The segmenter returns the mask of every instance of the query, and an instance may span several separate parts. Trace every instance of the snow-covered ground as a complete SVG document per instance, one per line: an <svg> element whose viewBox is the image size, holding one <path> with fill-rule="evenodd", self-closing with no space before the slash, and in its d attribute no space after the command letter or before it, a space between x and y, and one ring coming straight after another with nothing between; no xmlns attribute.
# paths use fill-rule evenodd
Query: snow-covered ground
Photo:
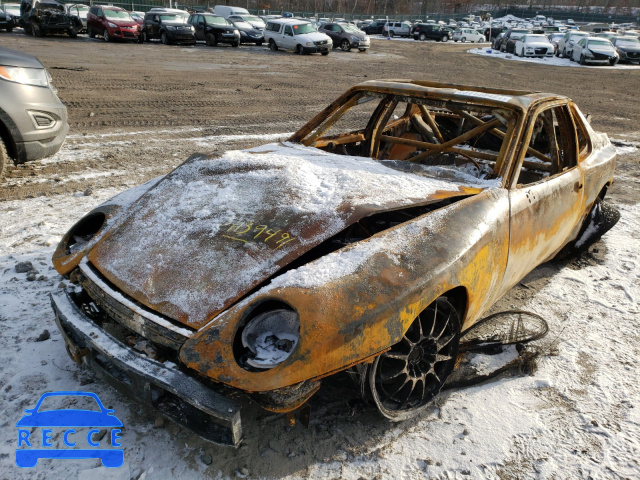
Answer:
<svg viewBox="0 0 640 480"><path fill-rule="evenodd" d="M70 360L55 326L48 295L64 284L51 265L51 256L60 237L86 212L120 191L106 187L86 197L83 193L0 202L0 408L3 414L0 429L0 478L120 478L124 479L179 478L382 478L386 479L453 478L640 478L640 345L638 323L640 308L640 205L632 202L619 205L623 217L597 246L599 261L572 262L560 268L549 264L536 269L521 283L538 286L530 296L517 302L517 307L541 314L549 322L550 332L543 343L545 352L532 376L505 378L476 387L449 391L438 398L430 412L415 420L390 425L371 409L351 409L344 399L325 395L326 403L314 406L310 428L288 426L278 415L253 413L244 420L245 442L239 450L214 446L116 393ZM97 460L41 460L35 469L18 469L13 462L18 437L15 425L26 408L32 408L42 393L57 390L92 390L123 422L122 440L126 464L120 469L105 470ZM17 263L31 261L38 274L16 273ZM474 362L481 367L492 362L479 356ZM619 153L630 154L636 147L631 144Z"/></svg>
<svg viewBox="0 0 640 480"><path fill-rule="evenodd" d="M545 58L520 57L513 54L508 54L494 49L490 48L474 48L469 50L469 53L497 58L504 60L519 61L523 62L536 63L547 65L563 67L572 67L605 69L618 69L633 70L640 69L640 65L632 64L623 64L619 63L614 66L588 65L581 65L577 62L573 62L566 58L553 57Z"/></svg>

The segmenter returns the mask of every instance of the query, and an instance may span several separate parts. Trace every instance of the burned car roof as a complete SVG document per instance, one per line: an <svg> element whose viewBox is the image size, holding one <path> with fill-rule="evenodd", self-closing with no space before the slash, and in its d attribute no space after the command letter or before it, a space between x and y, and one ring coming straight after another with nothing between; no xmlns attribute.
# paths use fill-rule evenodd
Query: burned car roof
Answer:
<svg viewBox="0 0 640 480"><path fill-rule="evenodd" d="M595 132L572 100L559 95L415 81L367 81L348 90L284 142L216 155L194 155L169 174L123 194L90 212L65 234L54 255L54 266L78 287L53 295L53 306L70 355L79 362L111 361L137 382L119 383L122 389L147 398L138 388L148 384L210 416L232 433L201 429L203 424L177 412L173 418L215 441L238 444L240 436L238 411L223 395L222 385L247 392L262 406L273 411L292 411L317 391L322 377L353 367L362 391L388 419L403 420L423 410L455 367L461 334L479 320L497 299L539 264L562 252L578 250L601 236L613 223L603 200L613 176L616 154L606 135Z"/></svg>

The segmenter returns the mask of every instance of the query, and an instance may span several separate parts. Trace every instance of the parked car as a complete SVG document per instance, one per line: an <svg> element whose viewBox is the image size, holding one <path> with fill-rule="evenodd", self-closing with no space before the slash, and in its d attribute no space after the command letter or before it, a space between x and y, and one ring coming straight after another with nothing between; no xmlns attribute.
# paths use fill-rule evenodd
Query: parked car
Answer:
<svg viewBox="0 0 640 480"><path fill-rule="evenodd" d="M619 56L620 62L640 63L640 41L634 37L621 36L612 39L611 42L614 46Z"/></svg>
<svg viewBox="0 0 640 480"><path fill-rule="evenodd" d="M479 33L476 29L464 28L463 29L459 29L453 32L453 38L454 42L464 42L468 41L474 43L485 42L486 40L483 34Z"/></svg>
<svg viewBox="0 0 640 480"><path fill-rule="evenodd" d="M224 43L229 44L233 47L239 47L241 40L241 33L233 24L222 16L211 14L194 14L189 17L188 22L195 30L195 38L198 40L204 40L208 46L216 46ZM265 40L263 37L260 43Z"/></svg>
<svg viewBox="0 0 640 480"><path fill-rule="evenodd" d="M604 38L608 40L610 40L620 35L616 32L608 31L604 31L591 36L598 38Z"/></svg>
<svg viewBox="0 0 640 480"><path fill-rule="evenodd" d="M501 33L507 30L507 28L502 26L493 26L489 27L486 27L483 32L485 37L487 41L493 42L493 38L494 39Z"/></svg>
<svg viewBox="0 0 640 480"><path fill-rule="evenodd" d="M20 164L55 154L62 146L69 128L66 108L58 98L50 76L41 63L35 57L16 51L0 47L0 179L6 166L11 161L16 164Z"/></svg>
<svg viewBox="0 0 640 480"><path fill-rule="evenodd" d="M537 34L527 34L516 40L514 52L517 56L526 57L536 57L540 58L547 57L553 57L554 53L554 47L545 35Z"/></svg>
<svg viewBox="0 0 640 480"><path fill-rule="evenodd" d="M592 64L609 65L613 66L618 62L619 57L613 44L608 40L603 38L589 37L585 37L578 40L573 46L571 60L578 61L581 65Z"/></svg>
<svg viewBox="0 0 640 480"><path fill-rule="evenodd" d="M409 22L404 22L390 21L385 24L382 31L382 35L391 37L398 36L405 36L409 38L412 26Z"/></svg>
<svg viewBox="0 0 640 480"><path fill-rule="evenodd" d="M185 12L167 11L164 9L153 9L145 14L144 24L141 31L142 40L147 42L156 39L160 39L163 44L183 43L192 45L196 44L195 28L187 22L189 14Z"/></svg>
<svg viewBox="0 0 640 480"><path fill-rule="evenodd" d="M130 40L138 42L142 42L141 31L140 25L131 17L127 11L118 7L95 5L90 8L87 21L87 30L89 38L95 38L96 35L101 35L106 43L117 40Z"/></svg>
<svg viewBox="0 0 640 480"><path fill-rule="evenodd" d="M144 23L144 18L145 14L144 12L134 11L129 11L129 13L133 20L137 22L141 27Z"/></svg>
<svg viewBox="0 0 640 480"><path fill-rule="evenodd" d="M14 18L11 14L4 11L0 11L0 30L4 29L5 30L10 33L16 25Z"/></svg>
<svg viewBox="0 0 640 480"><path fill-rule="evenodd" d="M49 34L55 34L64 33L74 39L83 28L81 20L77 17L68 15L64 5L56 0L22 0L20 9L21 13L19 24L27 34L31 34L35 37L40 37Z"/></svg>
<svg viewBox="0 0 640 480"><path fill-rule="evenodd" d="M606 221L604 197L613 180L616 150L605 135L594 132L576 105L564 96L420 81L367 81L350 89L284 142L216 155L195 155L169 174L128 191L89 212L66 233L53 254L53 266L75 285L50 294L65 351L77 362L93 367L124 393L162 409L162 413L213 441L237 445L242 437L239 394L244 392L268 411L287 412L301 407L319 388L323 377L347 370L361 393L387 418L400 422L424 412L456 366L461 337L499 298L537 266L565 251L577 252L599 238L616 220Z"/></svg>
<svg viewBox="0 0 640 480"><path fill-rule="evenodd" d="M499 34L492 40L492 49L500 51L502 43L505 37L506 32L503 32Z"/></svg>
<svg viewBox="0 0 640 480"><path fill-rule="evenodd" d="M554 54L556 54L559 40L564 36L564 33L560 32L555 32L557 33L553 33L548 36L550 43L553 45L554 49Z"/></svg>
<svg viewBox="0 0 640 480"><path fill-rule="evenodd" d="M89 6L82 4L66 4L65 6L67 14L70 16L74 16L79 18L82 23L83 27L81 33L87 32L87 21L89 9Z"/></svg>
<svg viewBox="0 0 640 480"><path fill-rule="evenodd" d="M366 50L370 47L370 39L368 35L353 25L344 23L327 23L318 29L318 32L325 34L331 38L334 48L340 47L344 51L349 51L353 48L356 48L362 52Z"/></svg>
<svg viewBox="0 0 640 480"><path fill-rule="evenodd" d="M19 19L21 15L20 8L20 3L3 3L0 7L0 11L7 13L17 22L17 19Z"/></svg>
<svg viewBox="0 0 640 480"><path fill-rule="evenodd" d="M516 28L512 28L507 31L504 36L500 45L500 51L508 53L514 53L515 47L515 42L523 36L532 33L530 29Z"/></svg>
<svg viewBox="0 0 640 480"><path fill-rule="evenodd" d="M583 38L589 37L589 33L580 31L568 30L565 34L558 42L558 47L556 51L556 55L566 58L572 58L571 52L572 52L574 43L578 41Z"/></svg>
<svg viewBox="0 0 640 480"><path fill-rule="evenodd" d="M416 40L424 41L428 39L445 42L452 38L453 34L453 30L447 27L437 24L417 23L419 24L414 24L412 36Z"/></svg>
<svg viewBox="0 0 640 480"><path fill-rule="evenodd" d="M260 17L253 15L232 14L226 18L230 21L240 21L248 23L256 29L261 30L265 30L266 23Z"/></svg>
<svg viewBox="0 0 640 480"><path fill-rule="evenodd" d="M384 27L387 21L383 19L378 19L371 22L362 28L363 31L369 35L382 34Z"/></svg>
<svg viewBox="0 0 640 480"><path fill-rule="evenodd" d="M288 18L269 20L265 27L264 37L272 51L276 51L281 48L287 50L293 50L299 54L320 53L327 56L333 47L333 43L330 37L323 33L316 31L309 22Z"/></svg>
<svg viewBox="0 0 640 480"><path fill-rule="evenodd" d="M264 30L256 28L251 24L244 21L232 20L230 16L230 20L234 28L239 31L240 35L240 43L253 43L259 46L264 43Z"/></svg>
<svg viewBox="0 0 640 480"><path fill-rule="evenodd" d="M231 15L250 15L249 11L241 7L230 6L224 5L215 5L213 10L213 14L227 18Z"/></svg>

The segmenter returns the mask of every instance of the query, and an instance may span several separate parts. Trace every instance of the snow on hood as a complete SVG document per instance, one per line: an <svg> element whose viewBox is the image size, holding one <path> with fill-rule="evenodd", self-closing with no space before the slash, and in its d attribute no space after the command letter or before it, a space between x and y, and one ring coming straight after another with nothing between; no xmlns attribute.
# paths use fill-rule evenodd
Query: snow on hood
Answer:
<svg viewBox="0 0 640 480"><path fill-rule="evenodd" d="M107 278L124 292L151 308L192 327L198 328L288 263L324 240L338 233L348 225L374 212L436 202L445 198L472 194L497 185L497 181L482 181L462 172L454 178L441 167L433 168L435 179L411 173L426 167L414 166L404 171L388 167L389 163L365 158L330 154L317 149L287 143L267 145L249 150L230 151L219 157L199 156L192 158L160 181L131 206L125 217L94 248L88 258Z"/></svg>

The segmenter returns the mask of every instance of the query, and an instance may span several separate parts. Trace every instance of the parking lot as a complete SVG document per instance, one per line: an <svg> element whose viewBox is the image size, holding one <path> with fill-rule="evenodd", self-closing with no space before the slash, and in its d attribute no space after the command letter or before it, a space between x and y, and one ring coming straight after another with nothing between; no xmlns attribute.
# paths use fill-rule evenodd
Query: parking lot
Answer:
<svg viewBox="0 0 640 480"><path fill-rule="evenodd" d="M36 394L50 390L93 389L124 422L125 466L113 478L502 478L632 478L638 476L640 377L634 363L640 353L637 323L640 300L638 179L640 172L640 69L568 68L469 54L470 44L400 41L374 37L368 53L334 51L327 56L271 52L266 46L221 47L110 43L84 36L35 38L0 31L0 45L36 55L51 73L59 96L68 108L71 129L62 150L53 157L9 168L0 188L0 324L5 332L0 338L0 399L6 418L0 430L1 477L11 478L80 477L93 478L104 471L98 462L42 462L36 471L19 471L13 466L15 423ZM247 404L243 424L246 442L237 450L215 446L115 393L67 358L49 306L48 294L62 279L52 270L50 256L60 236L85 212L120 191L166 173L193 154L247 147L284 139L355 83L375 79L414 79L558 93L573 98L597 130L608 134L620 152L615 182L608 196L622 211L621 223L582 258L550 262L535 270L497 304L494 311L520 307L544 316L551 328L535 376L506 378L475 388L451 391L440 396L431 411L414 421L390 424L355 400L342 377L326 385L312 402L311 427L289 426L284 418ZM46 279L30 282L14 271L15 263L29 260L35 264ZM46 327L52 336L44 342L33 341Z"/></svg>

